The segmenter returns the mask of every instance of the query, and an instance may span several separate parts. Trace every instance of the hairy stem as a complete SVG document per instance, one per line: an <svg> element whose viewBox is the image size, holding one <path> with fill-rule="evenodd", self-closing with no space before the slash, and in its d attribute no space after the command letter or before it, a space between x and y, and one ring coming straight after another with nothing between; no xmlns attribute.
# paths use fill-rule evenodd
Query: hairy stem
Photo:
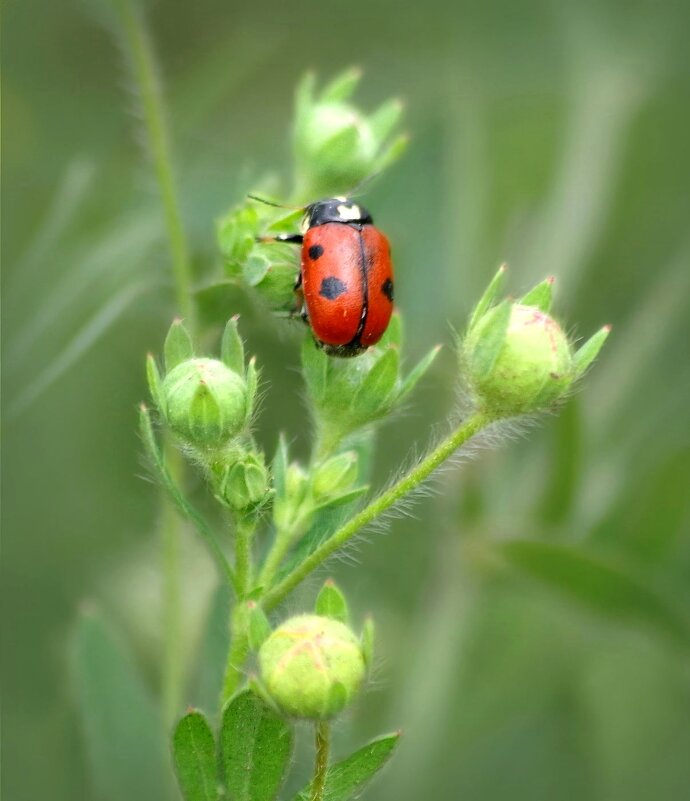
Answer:
<svg viewBox="0 0 690 801"><path fill-rule="evenodd" d="M251 588L252 577L252 569L251 546L254 532L256 525L253 520L241 519L237 521L235 536L235 575L238 597L240 600L244 600Z"/></svg>
<svg viewBox="0 0 690 801"><path fill-rule="evenodd" d="M227 658L221 700L221 707L229 700L238 688L244 674L244 664L249 653L248 623L246 603L238 602L232 614L230 624L232 638Z"/></svg>
<svg viewBox="0 0 690 801"><path fill-rule="evenodd" d="M181 520L170 500L164 496L161 513L161 537L163 580L163 607L164 629L162 681L163 708L164 719L168 725L172 725L179 711L182 694L183 672L181 649L182 640L181 621L180 548ZM182 467L179 453L171 447L167 447L167 462L173 481L179 476Z"/></svg>
<svg viewBox="0 0 690 801"><path fill-rule="evenodd" d="M331 734L329 721L320 721L315 724L315 738L316 754L314 774L310 801L323 801L329 761L330 745Z"/></svg>
<svg viewBox="0 0 690 801"><path fill-rule="evenodd" d="M492 421L478 411L466 420L401 479L377 497L320 545L298 566L263 597L262 604L266 610L271 610L281 602L294 588L336 551L341 548L364 527L373 521L420 484L461 446Z"/></svg>
<svg viewBox="0 0 690 801"><path fill-rule="evenodd" d="M177 305L180 313L192 331L196 328L195 312L187 243L182 221L173 170L170 144L165 122L164 106L153 49L140 14L129 0L113 0L119 14L127 47L132 61L132 68L140 96L147 135L164 212L172 263Z"/></svg>

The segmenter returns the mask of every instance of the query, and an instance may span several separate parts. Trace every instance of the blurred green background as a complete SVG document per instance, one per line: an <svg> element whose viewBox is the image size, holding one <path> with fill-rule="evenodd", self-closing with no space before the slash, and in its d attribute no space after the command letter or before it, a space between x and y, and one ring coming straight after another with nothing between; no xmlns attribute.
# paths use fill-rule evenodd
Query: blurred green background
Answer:
<svg viewBox="0 0 690 801"><path fill-rule="evenodd" d="M582 393L524 437L441 476L438 493L357 552L357 563L332 565L358 616L373 610L379 625L382 662L376 683L338 732L338 749L396 727L407 732L396 760L367 797L386 801L414 799L632 801L690 798L690 505L689 320L690 304L690 67L686 48L690 6L680 2L399 2L183 3L159 1L146 6L164 77L184 215L199 281L217 266L213 221L261 176L288 166L293 86L308 67L327 77L354 63L366 70L358 98L367 109L394 94L406 100L411 145L403 160L368 189L365 200L396 249L398 305L405 317L409 360L451 337L499 262L507 259L515 292L551 272L559 276L557 309L581 336L610 321L614 332ZM145 396L143 355L159 348L174 309L163 223L128 74L98 2L7 2L3 25L4 531L2 574L3 787L7 801L95 799L69 668L71 638L80 606L95 603L128 645L152 692L157 693L161 622L156 490L143 477L135 404ZM244 334L264 367L267 387L259 437L269 453L284 430L305 453L308 434L298 371L299 328L267 318L237 295L213 304L200 293L206 320L215 325L240 309ZM380 431L376 476L382 482L453 408L456 370L449 346L405 414ZM214 573L190 533L185 539L185 649L192 677Z"/></svg>

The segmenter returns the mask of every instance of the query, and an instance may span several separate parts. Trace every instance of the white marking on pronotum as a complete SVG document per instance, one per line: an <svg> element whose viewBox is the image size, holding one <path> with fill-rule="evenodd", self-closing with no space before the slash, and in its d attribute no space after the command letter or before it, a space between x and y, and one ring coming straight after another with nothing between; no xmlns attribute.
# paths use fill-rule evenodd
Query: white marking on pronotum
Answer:
<svg viewBox="0 0 690 801"><path fill-rule="evenodd" d="M337 207L337 211L340 218L344 220L355 220L361 218L361 210L356 204L348 205L343 204Z"/></svg>

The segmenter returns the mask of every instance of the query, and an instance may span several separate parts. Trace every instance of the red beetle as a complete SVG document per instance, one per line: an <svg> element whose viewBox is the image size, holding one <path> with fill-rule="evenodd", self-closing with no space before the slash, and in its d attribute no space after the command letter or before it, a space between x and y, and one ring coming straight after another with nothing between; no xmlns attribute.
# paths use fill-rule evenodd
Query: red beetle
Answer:
<svg viewBox="0 0 690 801"><path fill-rule="evenodd" d="M295 290L301 292L304 302L302 314L310 326L318 343L331 355L345 357L358 355L379 341L388 326L393 310L394 284L389 240L373 224L372 217L365 208L348 198L336 197L318 201L306 207L302 235L280 235L275 239L301 244L301 269Z"/></svg>

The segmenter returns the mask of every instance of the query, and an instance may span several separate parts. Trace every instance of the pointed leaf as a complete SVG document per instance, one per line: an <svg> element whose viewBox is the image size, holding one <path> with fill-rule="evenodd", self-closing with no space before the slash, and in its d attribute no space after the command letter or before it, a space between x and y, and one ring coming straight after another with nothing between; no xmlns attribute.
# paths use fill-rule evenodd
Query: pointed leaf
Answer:
<svg viewBox="0 0 690 801"><path fill-rule="evenodd" d="M173 734L173 757L178 781L185 801L216 801L219 797L219 784L217 774L216 751L213 733L204 715L199 711L191 711L180 720Z"/></svg>
<svg viewBox="0 0 690 801"><path fill-rule="evenodd" d="M398 743L400 736L399 732L377 738L345 759L331 766L328 771L323 796L323 801L347 801L359 795L362 791L390 759ZM292 801L311 801L311 784L293 797Z"/></svg>
<svg viewBox="0 0 690 801"><path fill-rule="evenodd" d="M227 366L239 375L243 375L245 370L244 361L244 348L243 343L238 331L238 327L237 322L240 316L236 315L229 320L224 330L221 343L221 359Z"/></svg>
<svg viewBox="0 0 690 801"><path fill-rule="evenodd" d="M295 97L295 128L297 129L303 125L311 111L314 100L314 91L316 82L316 78L314 73L310 71L305 74L298 84Z"/></svg>
<svg viewBox="0 0 690 801"><path fill-rule="evenodd" d="M402 382L397 399L401 401L411 392L430 367L435 360L440 351L443 346L439 345L430 350L426 356L421 359L405 378Z"/></svg>
<svg viewBox="0 0 690 801"><path fill-rule="evenodd" d="M400 100L394 98L383 103L369 118L369 124L376 141L381 142L387 139L401 118L404 106Z"/></svg>
<svg viewBox="0 0 690 801"><path fill-rule="evenodd" d="M653 589L620 566L609 563L583 549L561 544L522 539L508 541L494 546L496 551L511 567L578 602L601 616L651 628L673 639L686 647L690 646L690 620Z"/></svg>
<svg viewBox="0 0 690 801"><path fill-rule="evenodd" d="M293 744L292 727L251 690L244 690L231 699L226 706L223 715L220 739L221 765L228 794L233 801L272 801L276 798L284 779L290 761Z"/></svg>
<svg viewBox="0 0 690 801"><path fill-rule="evenodd" d="M353 401L353 406L361 420L368 420L380 415L387 409L387 404L395 387L399 372L399 351L392 346L381 356L371 369L361 385Z"/></svg>
<svg viewBox="0 0 690 801"><path fill-rule="evenodd" d="M480 337L475 342L472 351L472 362L474 375L485 375L489 373L495 362L504 343L512 310L512 304L506 300L486 313L487 324L482 326L483 330Z"/></svg>
<svg viewBox="0 0 690 801"><path fill-rule="evenodd" d="M409 141L409 136L406 134L402 134L393 140L391 144L386 148L376 160L374 168L374 173L379 173L391 166L399 159L407 148Z"/></svg>
<svg viewBox="0 0 690 801"><path fill-rule="evenodd" d="M164 414L165 408L163 401L162 386L162 379L157 365L155 359L152 354L148 354L146 364L147 380L151 397L159 411Z"/></svg>
<svg viewBox="0 0 690 801"><path fill-rule="evenodd" d="M167 797L168 777L164 727L157 707L125 646L116 638L103 620L91 610L80 615L73 644L72 672L84 734L84 742L97 798L112 801L145 798L150 799Z"/></svg>
<svg viewBox="0 0 690 801"><path fill-rule="evenodd" d="M383 349L392 345L401 350L403 342L403 327L402 318L399 312L394 311L392 315L387 329L378 344L379 348Z"/></svg>
<svg viewBox="0 0 690 801"><path fill-rule="evenodd" d="M555 279L551 276L535 286L521 298L519 299L518 303L525 306L529 306L537 308L545 313L549 312L552 304L553 296L553 287Z"/></svg>
<svg viewBox="0 0 690 801"><path fill-rule="evenodd" d="M255 411L255 407L257 396L259 377L256 365L256 357L252 357L248 363L246 373L247 395L246 418L249 423Z"/></svg>
<svg viewBox="0 0 690 801"><path fill-rule="evenodd" d="M375 626L373 618L370 616L365 619L361 639L362 651L367 668L371 670L374 655L375 635Z"/></svg>
<svg viewBox="0 0 690 801"><path fill-rule="evenodd" d="M350 618L348 605L345 596L332 579L328 579L324 584L315 602L315 613L319 615L337 620L347 625Z"/></svg>
<svg viewBox="0 0 690 801"><path fill-rule="evenodd" d="M355 488L344 493L330 498L326 501L313 506L312 509L315 512L330 508L338 507L350 503L367 494L370 488L368 484Z"/></svg>
<svg viewBox="0 0 690 801"><path fill-rule="evenodd" d="M328 372L328 358L322 349L318 347L311 333L307 333L303 341L301 353L302 366L304 377L308 390L317 405L321 403L326 393Z"/></svg>
<svg viewBox="0 0 690 801"><path fill-rule="evenodd" d="M356 67L353 67L341 73L337 76L322 90L320 98L321 102L341 102L347 100L353 93L362 76L362 70Z"/></svg>
<svg viewBox="0 0 690 801"><path fill-rule="evenodd" d="M248 637L251 650L258 651L261 646L271 633L271 626L266 615L261 607L254 601L247 602L248 616Z"/></svg>
<svg viewBox="0 0 690 801"><path fill-rule="evenodd" d="M184 361L193 358L194 354L193 346L191 338L181 319L175 319L170 327L164 343L164 358L166 371L169 372L175 367Z"/></svg>
<svg viewBox="0 0 690 801"><path fill-rule="evenodd" d="M499 268L486 290L476 305L471 316L468 326L469 333L477 322L489 308L501 289L504 283L507 270L507 265L503 263Z"/></svg>
<svg viewBox="0 0 690 801"><path fill-rule="evenodd" d="M580 378L592 364L598 355L612 329L609 324L597 332L578 349L574 356L574 362L576 378Z"/></svg>

